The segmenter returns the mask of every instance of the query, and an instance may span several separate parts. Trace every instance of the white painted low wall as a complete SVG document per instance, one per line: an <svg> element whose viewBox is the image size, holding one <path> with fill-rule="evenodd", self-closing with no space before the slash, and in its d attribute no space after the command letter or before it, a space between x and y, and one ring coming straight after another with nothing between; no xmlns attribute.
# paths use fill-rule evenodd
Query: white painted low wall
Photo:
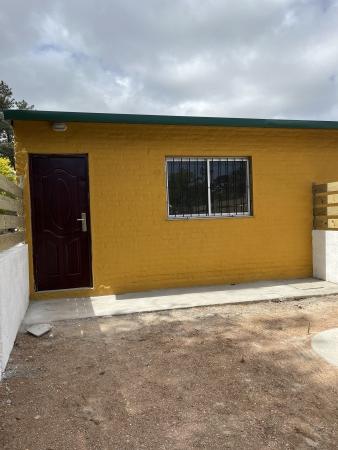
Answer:
<svg viewBox="0 0 338 450"><path fill-rule="evenodd" d="M338 283L338 231L317 230L313 230L312 234L313 252L313 276L317 278L336 283Z"/></svg>
<svg viewBox="0 0 338 450"><path fill-rule="evenodd" d="M0 252L0 379L8 361L19 328L28 306L29 298L29 283L28 260L28 249L27 244L19 244L5 251Z"/></svg>

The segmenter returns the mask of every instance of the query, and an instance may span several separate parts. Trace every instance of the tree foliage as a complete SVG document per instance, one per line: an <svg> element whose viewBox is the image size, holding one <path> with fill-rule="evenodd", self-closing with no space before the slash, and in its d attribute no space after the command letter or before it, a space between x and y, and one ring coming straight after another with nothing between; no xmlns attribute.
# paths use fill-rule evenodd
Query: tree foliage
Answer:
<svg viewBox="0 0 338 450"><path fill-rule="evenodd" d="M9 159L14 168L14 133L10 123L0 117L0 157L4 157ZM29 110L34 109L34 105L29 105L25 100L21 100L17 101L13 96L13 93L11 89L5 82L1 80L0 83L0 112L9 109L16 109Z"/></svg>
<svg viewBox="0 0 338 450"><path fill-rule="evenodd" d="M15 175L15 171L13 167L9 158L7 157L0 156L0 174L5 176L10 179L10 180L15 181L16 177Z"/></svg>

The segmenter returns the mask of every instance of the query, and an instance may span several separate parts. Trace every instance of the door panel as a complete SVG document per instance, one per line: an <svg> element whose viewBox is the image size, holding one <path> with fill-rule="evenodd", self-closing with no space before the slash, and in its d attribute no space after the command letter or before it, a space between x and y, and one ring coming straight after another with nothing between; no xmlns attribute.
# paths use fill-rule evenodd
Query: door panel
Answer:
<svg viewBox="0 0 338 450"><path fill-rule="evenodd" d="M33 242L33 255L36 290L50 290L88 287L92 286L90 221L89 200L88 165L86 155L30 155L30 174ZM84 212L87 220L87 231L83 231L81 219Z"/></svg>

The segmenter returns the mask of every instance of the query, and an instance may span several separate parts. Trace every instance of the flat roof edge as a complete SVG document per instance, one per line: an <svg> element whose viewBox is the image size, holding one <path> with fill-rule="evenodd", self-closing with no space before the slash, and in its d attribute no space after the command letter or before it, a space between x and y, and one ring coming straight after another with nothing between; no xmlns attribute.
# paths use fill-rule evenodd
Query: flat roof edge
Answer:
<svg viewBox="0 0 338 450"><path fill-rule="evenodd" d="M338 121L296 120L274 119L236 118L209 117L187 116L150 115L130 114L95 113L79 112L45 111L33 110L13 110L4 110L4 117L6 120L21 121L40 121L63 122L111 123L132 124L169 125L213 126L228 127L276 128L307 129L338 129Z"/></svg>

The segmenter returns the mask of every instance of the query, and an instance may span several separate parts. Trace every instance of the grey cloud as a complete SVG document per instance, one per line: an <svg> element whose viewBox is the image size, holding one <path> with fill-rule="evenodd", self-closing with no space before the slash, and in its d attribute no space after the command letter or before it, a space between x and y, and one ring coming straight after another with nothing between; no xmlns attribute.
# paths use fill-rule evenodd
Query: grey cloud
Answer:
<svg viewBox="0 0 338 450"><path fill-rule="evenodd" d="M0 14L0 77L10 84L18 98L23 97L40 109L167 114L213 115L241 117L270 117L303 118L336 120L338 111L337 73L338 69L338 1L322 0L243 0L239 1L209 0L98 0L94 2L86 0L60 0L56 2L12 0L1 7Z"/></svg>

